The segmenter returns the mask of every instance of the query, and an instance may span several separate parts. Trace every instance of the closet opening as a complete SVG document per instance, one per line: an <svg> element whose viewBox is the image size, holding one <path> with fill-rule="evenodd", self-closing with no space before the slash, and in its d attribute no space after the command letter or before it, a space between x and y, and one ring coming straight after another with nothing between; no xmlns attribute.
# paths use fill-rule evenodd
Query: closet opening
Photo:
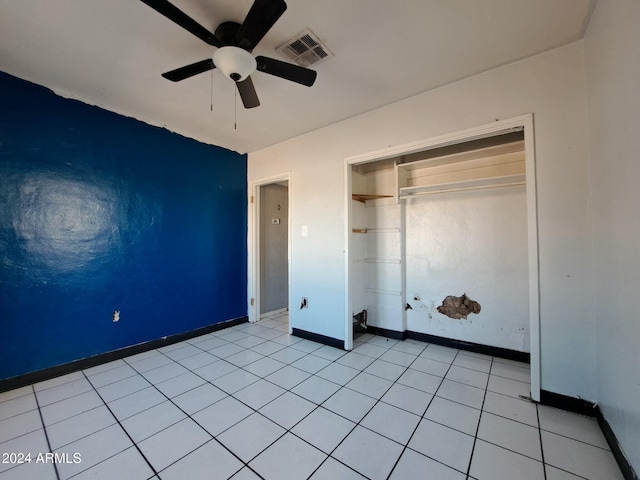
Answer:
<svg viewBox="0 0 640 480"><path fill-rule="evenodd" d="M345 344L352 349L354 336L366 331L396 338L416 338L445 345L448 341L491 354L530 361L533 400L539 399L539 325L537 233L532 117L524 116L452 135L347 159L346 166L348 213L348 318Z"/></svg>

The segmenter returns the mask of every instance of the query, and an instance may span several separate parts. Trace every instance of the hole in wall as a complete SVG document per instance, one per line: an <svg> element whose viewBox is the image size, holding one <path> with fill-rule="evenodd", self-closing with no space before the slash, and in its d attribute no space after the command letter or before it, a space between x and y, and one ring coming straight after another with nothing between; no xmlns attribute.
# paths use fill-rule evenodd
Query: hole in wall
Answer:
<svg viewBox="0 0 640 480"><path fill-rule="evenodd" d="M447 296L443 301L441 306L437 307L438 312L454 319L467 319L467 316L472 313L477 314L481 311L481 305L477 302L471 299L464 294L461 296Z"/></svg>

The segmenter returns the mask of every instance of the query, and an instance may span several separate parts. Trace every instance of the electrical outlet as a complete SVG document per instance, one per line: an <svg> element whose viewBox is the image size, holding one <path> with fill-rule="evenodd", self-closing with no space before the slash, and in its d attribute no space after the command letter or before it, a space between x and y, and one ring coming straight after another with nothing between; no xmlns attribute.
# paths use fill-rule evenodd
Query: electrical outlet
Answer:
<svg viewBox="0 0 640 480"><path fill-rule="evenodd" d="M112 318L112 322L115 323L119 322L120 318L120 312L121 311L117 310L113 312Z"/></svg>

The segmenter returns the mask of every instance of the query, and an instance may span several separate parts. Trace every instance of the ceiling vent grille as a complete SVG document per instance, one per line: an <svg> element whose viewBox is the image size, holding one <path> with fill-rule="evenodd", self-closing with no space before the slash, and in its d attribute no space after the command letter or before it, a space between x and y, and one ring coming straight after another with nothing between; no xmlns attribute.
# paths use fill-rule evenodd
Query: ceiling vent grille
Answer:
<svg viewBox="0 0 640 480"><path fill-rule="evenodd" d="M334 56L330 51L318 38L315 34L308 29L306 29L276 49L277 52L287 59L300 66L309 67Z"/></svg>

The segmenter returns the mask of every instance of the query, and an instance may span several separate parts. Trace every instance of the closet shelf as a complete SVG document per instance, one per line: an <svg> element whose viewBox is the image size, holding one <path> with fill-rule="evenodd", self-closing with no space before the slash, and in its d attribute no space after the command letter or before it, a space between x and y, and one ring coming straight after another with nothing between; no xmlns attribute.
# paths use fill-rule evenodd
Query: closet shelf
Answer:
<svg viewBox="0 0 640 480"><path fill-rule="evenodd" d="M360 202L364 203L368 200L371 200L385 198L390 198L394 196L392 195L384 195L362 194L352 194L352 199Z"/></svg>
<svg viewBox="0 0 640 480"><path fill-rule="evenodd" d="M493 177L487 177L478 179L455 182L451 182L443 184L427 185L404 187L399 188L399 198L402 199L412 198L417 196L456 192L460 192L487 189L525 185L525 174L518 174L516 175L509 175Z"/></svg>

